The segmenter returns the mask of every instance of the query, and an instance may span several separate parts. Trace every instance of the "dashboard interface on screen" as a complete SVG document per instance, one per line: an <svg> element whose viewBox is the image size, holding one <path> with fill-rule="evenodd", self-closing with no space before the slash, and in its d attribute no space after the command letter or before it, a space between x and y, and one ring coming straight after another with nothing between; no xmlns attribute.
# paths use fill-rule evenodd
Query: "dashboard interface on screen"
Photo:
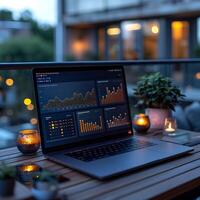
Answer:
<svg viewBox="0 0 200 200"><path fill-rule="evenodd" d="M46 72L36 72L37 97L39 103L41 126L44 140L44 144L47 148L92 138L101 137L108 135L114 134L118 131L124 131L130 134L131 132L131 127L127 99L125 91L125 82L122 69L118 68L115 68L106 70L70 71Z"/></svg>

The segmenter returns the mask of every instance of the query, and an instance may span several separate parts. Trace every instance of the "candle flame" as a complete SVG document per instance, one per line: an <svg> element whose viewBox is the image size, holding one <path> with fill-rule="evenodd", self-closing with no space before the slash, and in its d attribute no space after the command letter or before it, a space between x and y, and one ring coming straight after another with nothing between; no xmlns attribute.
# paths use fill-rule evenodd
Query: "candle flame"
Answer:
<svg viewBox="0 0 200 200"><path fill-rule="evenodd" d="M40 142L40 140L38 132L35 130L22 130L24 131L20 131L21 136L18 140L19 144L23 144L27 145L32 144L39 144Z"/></svg>
<svg viewBox="0 0 200 200"><path fill-rule="evenodd" d="M24 165L20 167L22 168L20 168L23 172L27 172L38 171L39 169L40 168L36 165L32 164L28 165Z"/></svg>
<svg viewBox="0 0 200 200"><path fill-rule="evenodd" d="M146 120L145 122L144 118L140 118L137 120L137 124L140 125L145 125L146 124Z"/></svg>
<svg viewBox="0 0 200 200"><path fill-rule="evenodd" d="M174 132L175 130L176 129L172 127L172 123L169 122L165 130L165 131L170 132Z"/></svg>

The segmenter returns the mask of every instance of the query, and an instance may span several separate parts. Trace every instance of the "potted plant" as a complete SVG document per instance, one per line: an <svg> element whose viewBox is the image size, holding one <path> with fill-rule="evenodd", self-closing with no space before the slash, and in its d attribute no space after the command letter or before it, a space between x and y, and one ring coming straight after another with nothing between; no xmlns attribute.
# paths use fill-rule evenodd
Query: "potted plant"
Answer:
<svg viewBox="0 0 200 200"><path fill-rule="evenodd" d="M182 99L183 100L185 95L183 95L178 87L173 84L171 79L167 77L162 76L160 73L153 73L155 74L146 75L142 77L141 78L138 82L135 89L134 88L134 93L138 100L137 105L137 106L141 106L145 108L146 109L145 111L147 115L149 115L151 125L150 129L163 129L164 122L165 118L170 117L171 117L172 113L172 110L175 110L175 105L179 103Z"/></svg>
<svg viewBox="0 0 200 200"><path fill-rule="evenodd" d="M14 192L15 182L15 173L16 175L15 167L13 167L9 166L4 163L3 162L0 166L0 196L4 197L8 196L12 196Z"/></svg>
<svg viewBox="0 0 200 200"><path fill-rule="evenodd" d="M33 184L32 193L34 197L38 200L48 200L55 199L55 198L57 194L58 185L57 183L57 179L55 175L48 171L41 171L34 177L33 178Z"/></svg>

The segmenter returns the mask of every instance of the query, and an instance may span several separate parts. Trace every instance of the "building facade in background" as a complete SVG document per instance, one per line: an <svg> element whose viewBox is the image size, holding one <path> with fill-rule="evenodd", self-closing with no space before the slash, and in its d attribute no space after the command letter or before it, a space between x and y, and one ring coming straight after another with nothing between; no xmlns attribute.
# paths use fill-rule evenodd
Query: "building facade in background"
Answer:
<svg viewBox="0 0 200 200"><path fill-rule="evenodd" d="M29 23L18 21L0 21L0 43L5 41L6 40L7 40L12 37L17 36L25 36L30 35L30 28L31 28Z"/></svg>
<svg viewBox="0 0 200 200"><path fill-rule="evenodd" d="M57 28L56 51L56 57L57 61L72 59L80 60L85 59L113 60L118 59L142 59L185 58L194 57L198 42L199 29L198 25L200 9L200 0L122 0L101 0L97 1L91 0L60 0L58 3L58 19Z"/></svg>

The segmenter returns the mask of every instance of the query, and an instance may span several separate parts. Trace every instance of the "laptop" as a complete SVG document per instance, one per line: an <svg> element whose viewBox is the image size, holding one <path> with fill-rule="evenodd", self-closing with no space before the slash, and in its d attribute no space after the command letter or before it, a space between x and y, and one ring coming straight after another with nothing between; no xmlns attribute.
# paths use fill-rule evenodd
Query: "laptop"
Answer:
<svg viewBox="0 0 200 200"><path fill-rule="evenodd" d="M108 178L155 163L168 159L182 155L192 150L192 148L185 146L138 136L134 135L132 127L125 76L123 66L81 66L83 65L69 67L67 63L65 68L58 65L49 67L35 68L33 74L39 123L41 138L42 151L48 159L80 171L99 179L103 179Z"/></svg>

